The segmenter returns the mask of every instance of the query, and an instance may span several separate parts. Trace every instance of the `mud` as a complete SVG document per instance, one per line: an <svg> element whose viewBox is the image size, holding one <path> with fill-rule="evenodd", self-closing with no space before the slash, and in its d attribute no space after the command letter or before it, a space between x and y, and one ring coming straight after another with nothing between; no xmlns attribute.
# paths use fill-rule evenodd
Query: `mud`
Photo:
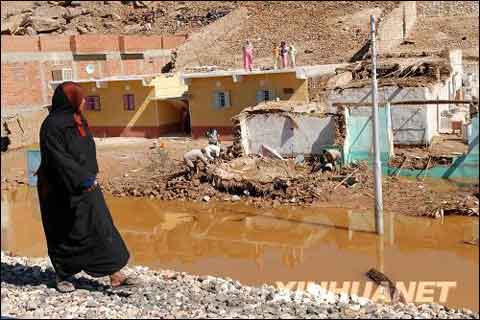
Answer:
<svg viewBox="0 0 480 320"><path fill-rule="evenodd" d="M207 140L192 140L185 138L162 138L157 140L114 138L97 141L97 152L100 169L99 180L104 191L117 197L143 197L164 200L183 200L198 201L205 200L241 201L253 207L269 208L288 205L301 206L317 205L369 210L373 208L374 200L373 173L366 163L339 168L336 172L320 172L317 159L306 159L305 163L295 164L294 160L283 161L256 157L242 157L231 160L220 159L206 169L201 167L198 173L191 179L187 179L184 173L185 167L182 159L183 153L192 148L203 147ZM438 217L451 214L466 215L478 215L478 184L457 185L441 180L414 180L401 177L383 177L384 200L386 211L410 215ZM27 178L26 174L25 149L2 154L2 191L15 189L26 184ZM438 189L437 185L446 185L446 189ZM422 162L419 167L426 165Z"/></svg>
<svg viewBox="0 0 480 320"><path fill-rule="evenodd" d="M351 210L313 206L308 208L286 207L263 209L255 209L243 203L212 202L208 203L195 203L184 201L167 201L106 197L115 222L132 253L130 264L148 266L155 269L168 269L202 275L229 277L247 284L256 284L296 281L361 281L360 294L364 293L365 273L372 268L376 268L394 281L457 281L457 286L448 297L447 305L451 307L465 307L478 311L479 279L479 254L478 247L463 242L478 238L478 220L474 218L453 216L438 220L385 214L385 235L382 243L373 232L374 222L372 213L359 210ZM2 249L24 256L45 256L46 250L35 189L21 188L15 191L2 192Z"/></svg>
<svg viewBox="0 0 480 320"><path fill-rule="evenodd" d="M295 164L293 160L277 160L260 157L243 157L228 161L219 160L205 169L203 168L190 180L183 175L183 163L169 159L159 150L160 165L151 166L140 174L112 179L103 183L104 190L112 195L123 197L129 196L154 198L164 200L182 199L187 200L200 201L206 196L212 199L232 201L234 195L240 197L247 203L259 207L275 207L281 205L289 205L304 206L322 203L327 206L372 209L374 204L374 196L373 173L366 163L339 168L336 172L328 172L314 171L318 163L313 159L301 164ZM436 190L435 186L440 182L407 179L402 177L384 177L384 204L388 211L410 215L436 217L452 214L478 216L478 198L474 196L478 189L478 185L470 184L459 186L443 181L439 184L452 185L448 192Z"/></svg>

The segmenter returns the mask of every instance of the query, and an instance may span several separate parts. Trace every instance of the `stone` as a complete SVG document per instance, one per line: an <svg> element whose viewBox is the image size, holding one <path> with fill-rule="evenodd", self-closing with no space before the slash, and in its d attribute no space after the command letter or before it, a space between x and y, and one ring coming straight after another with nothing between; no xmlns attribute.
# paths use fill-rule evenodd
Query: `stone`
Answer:
<svg viewBox="0 0 480 320"><path fill-rule="evenodd" d="M207 195L203 197L202 200L206 202L209 202L210 200L210 196Z"/></svg>
<svg viewBox="0 0 480 320"><path fill-rule="evenodd" d="M70 20L74 18L88 13L88 10L81 8L67 8L65 13L64 16L67 20Z"/></svg>
<svg viewBox="0 0 480 320"><path fill-rule="evenodd" d="M54 19L41 17L33 16L29 18L29 22L34 30L39 33L46 32L50 32L55 31L61 28L66 22L64 19Z"/></svg>
<svg viewBox="0 0 480 320"><path fill-rule="evenodd" d="M15 15L8 18L4 21L2 21L1 26L1 34L10 35L14 34L22 25L24 25L27 20L28 16L27 14L23 14L19 15Z"/></svg>
<svg viewBox="0 0 480 320"><path fill-rule="evenodd" d="M358 297L357 300L358 304L363 307L367 305L371 302L368 298L362 297Z"/></svg>
<svg viewBox="0 0 480 320"><path fill-rule="evenodd" d="M32 311L37 309L39 305L38 301L36 300L32 300L28 301L28 302L26 306L26 310L28 311Z"/></svg>
<svg viewBox="0 0 480 320"><path fill-rule="evenodd" d="M67 9L63 7L59 6L41 6L34 9L33 14L34 17L42 18L55 19L63 18L67 12Z"/></svg>
<svg viewBox="0 0 480 320"><path fill-rule="evenodd" d="M240 196L236 195L234 195L231 197L231 201L236 202L236 201L240 201L241 200Z"/></svg>
<svg viewBox="0 0 480 320"><path fill-rule="evenodd" d="M134 25L129 25L124 28L124 32L129 33L135 33L142 32L144 28L140 24L136 24Z"/></svg>
<svg viewBox="0 0 480 320"><path fill-rule="evenodd" d="M30 36L34 36L38 34L37 33L35 29L30 26L29 26L25 29L25 33Z"/></svg>

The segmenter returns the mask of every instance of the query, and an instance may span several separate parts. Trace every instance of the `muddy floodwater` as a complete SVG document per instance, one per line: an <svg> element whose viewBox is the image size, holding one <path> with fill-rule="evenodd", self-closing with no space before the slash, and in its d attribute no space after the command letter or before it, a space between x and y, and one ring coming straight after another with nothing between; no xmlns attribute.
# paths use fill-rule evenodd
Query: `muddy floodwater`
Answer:
<svg viewBox="0 0 480 320"><path fill-rule="evenodd" d="M385 215L385 236L382 243L372 231L374 227L373 214L342 209L314 207L306 208L254 209L239 203L216 203L170 202L140 199L114 198L106 197L116 224L126 241L132 254L131 264L148 266L152 268L164 268L196 274L229 277L247 284L254 284L299 281L309 282L340 281L366 281L364 273L374 266L396 281L456 281L456 287L450 290L446 304L452 307L465 307L479 311L479 247L462 241L478 238L478 219L454 216L439 220L393 215ZM1 222L1 248L18 255L33 256L46 256L46 247L41 222L36 190L25 188L2 193Z"/></svg>

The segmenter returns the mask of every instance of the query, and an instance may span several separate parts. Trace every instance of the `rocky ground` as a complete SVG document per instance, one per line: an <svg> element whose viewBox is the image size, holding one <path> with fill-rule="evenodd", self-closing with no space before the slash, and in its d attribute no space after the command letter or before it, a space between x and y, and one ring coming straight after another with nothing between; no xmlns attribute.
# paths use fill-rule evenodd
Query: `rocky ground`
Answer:
<svg viewBox="0 0 480 320"><path fill-rule="evenodd" d="M121 291L111 291L105 279L95 280L83 274L77 276L74 283L77 288L76 292L65 294L58 293L53 287L54 273L47 259L33 259L9 256L2 251L1 256L1 317L40 318L275 318L315 318L319 319L336 318L401 318L410 319L415 318L474 319L480 316L467 309L457 310L435 304L416 305L412 304L376 304L365 298L328 293L319 286L310 286L307 292L293 292L281 290L270 286L254 287L245 286L232 279L224 279L207 276L197 276L169 271L155 271L142 267L128 267L125 272L140 279L142 287Z"/></svg>

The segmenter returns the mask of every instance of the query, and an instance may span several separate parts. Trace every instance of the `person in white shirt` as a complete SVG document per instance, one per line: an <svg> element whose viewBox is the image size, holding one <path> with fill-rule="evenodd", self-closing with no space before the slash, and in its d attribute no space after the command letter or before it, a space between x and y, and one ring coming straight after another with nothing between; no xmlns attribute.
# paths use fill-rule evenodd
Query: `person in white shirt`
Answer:
<svg viewBox="0 0 480 320"><path fill-rule="evenodd" d="M218 145L209 144L205 149L206 152L205 153L206 157L210 160L214 160L215 158L219 158L220 156L221 147Z"/></svg>
<svg viewBox="0 0 480 320"><path fill-rule="evenodd" d="M203 162L205 166L208 166L208 162L207 157L203 154L207 154L205 149L194 149L189 151L184 154L184 161L187 166L188 176L191 178L198 170L197 165L198 161L199 161Z"/></svg>

